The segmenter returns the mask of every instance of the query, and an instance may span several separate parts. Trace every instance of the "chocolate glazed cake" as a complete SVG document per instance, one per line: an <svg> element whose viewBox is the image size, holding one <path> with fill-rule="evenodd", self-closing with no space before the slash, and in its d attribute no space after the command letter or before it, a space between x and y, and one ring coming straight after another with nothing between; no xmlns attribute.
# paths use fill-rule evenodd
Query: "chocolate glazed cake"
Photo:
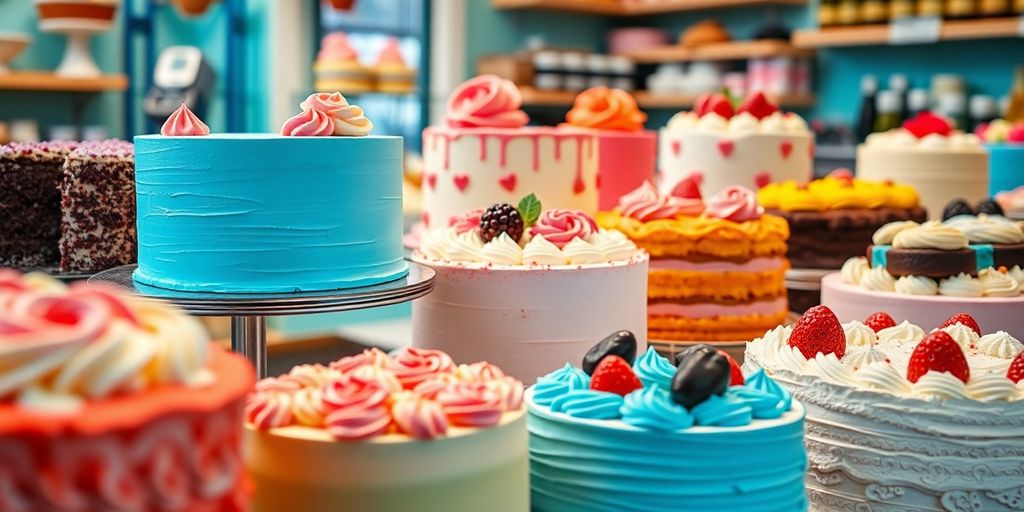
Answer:
<svg viewBox="0 0 1024 512"><path fill-rule="evenodd" d="M56 267L59 263L58 241L61 235L61 196L59 188L65 157L77 144L66 142L51 142L47 143L14 143L0 147L0 234L0 267L31 268Z"/></svg>
<svg viewBox="0 0 1024 512"><path fill-rule="evenodd" d="M106 141L94 143L84 143L69 154L64 165L60 191L61 209L60 266L62 272L92 272L132 263L136 258L137 245L136 232L136 213L133 144L122 141Z"/></svg>
<svg viewBox="0 0 1024 512"><path fill-rule="evenodd" d="M866 247L871 244L872 236L877 229L889 222L910 220L923 223L927 218L926 211L920 207L912 208L842 209L822 211L786 211L769 209L768 213L780 216L786 219L790 226L791 234L787 256L793 268L816 269L838 269L849 258L863 255Z"/></svg>

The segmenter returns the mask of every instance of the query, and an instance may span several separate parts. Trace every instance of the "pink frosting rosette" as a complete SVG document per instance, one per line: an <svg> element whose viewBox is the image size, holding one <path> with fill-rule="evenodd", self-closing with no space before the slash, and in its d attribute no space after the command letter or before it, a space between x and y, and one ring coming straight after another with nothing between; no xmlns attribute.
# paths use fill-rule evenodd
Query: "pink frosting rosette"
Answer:
<svg viewBox="0 0 1024 512"><path fill-rule="evenodd" d="M564 248L573 238L587 239L598 232L598 226L592 218L578 210L558 209L545 211L540 217L537 222L531 229L531 235L536 236L542 236L548 241L560 248Z"/></svg>
<svg viewBox="0 0 1024 512"><path fill-rule="evenodd" d="M454 363L450 356L442 351L410 347L406 347L392 357L392 363L388 368L398 379L404 389L414 389L418 384L431 377L441 373L451 373L455 367Z"/></svg>
<svg viewBox="0 0 1024 512"><path fill-rule="evenodd" d="M334 134L335 126L333 119L322 111L314 108L307 108L301 113L287 120L282 127L281 131L281 135L288 136L330 136Z"/></svg>
<svg viewBox="0 0 1024 512"><path fill-rule="evenodd" d="M302 364L292 368L289 373L280 377L279 379L293 382L301 388L307 388L311 387L320 388L327 381L339 373L323 365L319 364ZM264 381L261 381L256 385L258 386Z"/></svg>
<svg viewBox="0 0 1024 512"><path fill-rule="evenodd" d="M460 382L451 385L437 394L436 401L440 403L450 423L454 425L469 427L487 427L496 425L500 420L505 408L505 399L500 393L483 383Z"/></svg>
<svg viewBox="0 0 1024 512"><path fill-rule="evenodd" d="M403 389L401 384L395 376L390 370L380 367L369 365L365 365L355 370L349 374L350 380L367 382L371 381L376 383L391 393L397 393Z"/></svg>
<svg viewBox="0 0 1024 512"><path fill-rule="evenodd" d="M258 392L251 395L247 399L244 412L246 420L259 430L265 430L287 426L293 422L292 403L292 395L287 393L271 392Z"/></svg>
<svg viewBox="0 0 1024 512"><path fill-rule="evenodd" d="M494 380L504 378L506 374L497 366L485 361L459 365L456 373L462 380L473 382Z"/></svg>
<svg viewBox="0 0 1024 512"><path fill-rule="evenodd" d="M391 363L391 359L388 354L376 348L369 348L356 355L344 357L330 364L330 369L335 370L344 374L366 365L370 365L380 367L388 367Z"/></svg>
<svg viewBox="0 0 1024 512"><path fill-rule="evenodd" d="M204 136L210 134L210 128L202 121L187 107L184 102L180 107L171 114L162 126L160 133L164 136Z"/></svg>
<svg viewBox="0 0 1024 512"><path fill-rule="evenodd" d="M414 392L427 398L435 399L437 395L451 384L461 381L460 377L453 373L440 373L429 378L417 384L413 389Z"/></svg>
<svg viewBox="0 0 1024 512"><path fill-rule="evenodd" d="M342 32L333 32L328 34L322 39L321 48L318 54L318 59L324 61L333 61L356 60L358 56L355 50L351 45L346 34Z"/></svg>
<svg viewBox="0 0 1024 512"><path fill-rule="evenodd" d="M503 404L506 411L515 411L522 407L525 389L521 381L509 376L506 376L501 378L484 381L485 386L497 393L503 398Z"/></svg>
<svg viewBox="0 0 1024 512"><path fill-rule="evenodd" d="M707 202L705 210L708 216L737 222L744 222L759 219L763 213L763 208L758 205L755 193L749 189L739 186L730 186L710 198Z"/></svg>
<svg viewBox="0 0 1024 512"><path fill-rule="evenodd" d="M469 210L452 217L449 222L449 226L455 229L458 234L460 234L471 231L479 232L480 228L480 221L485 208L479 208L477 209Z"/></svg>
<svg viewBox="0 0 1024 512"><path fill-rule="evenodd" d="M365 136L372 130L373 124L364 114L360 107L349 104L345 97L339 92L327 93L323 91L309 95L299 106L304 110L313 109L327 115L332 121L334 125L332 135L341 136Z"/></svg>
<svg viewBox="0 0 1024 512"><path fill-rule="evenodd" d="M400 431L415 438L429 440L445 435L448 428L448 420L441 405L435 401L413 392L404 392L395 396L391 410L394 421Z"/></svg>
<svg viewBox="0 0 1024 512"><path fill-rule="evenodd" d="M324 386L321 397L325 410L329 411L324 418L324 427L335 439L350 440L364 439L384 433L392 422L387 403L390 394L378 381L354 379L343 377L329 382Z"/></svg>
<svg viewBox="0 0 1024 512"><path fill-rule="evenodd" d="M508 80L492 75L481 75L468 80L455 89L448 99L446 119L448 125L454 127L478 127L517 128L525 125L528 121L528 116L521 110L522 98L515 84Z"/></svg>
<svg viewBox="0 0 1024 512"><path fill-rule="evenodd" d="M269 377L261 380L256 383L255 388L256 392L293 393L304 387L300 383L290 378L286 375L279 377Z"/></svg>
<svg viewBox="0 0 1024 512"><path fill-rule="evenodd" d="M699 214L703 209L703 203L699 198L687 199L669 195L661 195L656 187L647 180L639 188L621 197L617 207L622 215L636 219L642 222L647 222L660 219L671 219L681 214L692 215Z"/></svg>

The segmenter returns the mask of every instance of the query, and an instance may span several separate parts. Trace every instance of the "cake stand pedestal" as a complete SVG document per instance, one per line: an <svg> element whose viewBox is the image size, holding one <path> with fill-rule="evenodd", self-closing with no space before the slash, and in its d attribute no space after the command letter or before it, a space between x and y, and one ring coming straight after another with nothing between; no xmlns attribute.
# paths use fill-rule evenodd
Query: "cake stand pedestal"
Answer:
<svg viewBox="0 0 1024 512"><path fill-rule="evenodd" d="M231 338L232 350L246 357L253 365L260 378L267 377L266 318L270 316L300 315L337 312L379 307L410 301L425 295L433 289L435 271L426 266L409 261L410 272L405 278L373 286L330 291L263 294L228 294L172 291L136 283L131 278L136 265L123 266L98 273L88 280L92 283L108 283L127 290L143 298L166 301L195 316L231 316Z"/></svg>

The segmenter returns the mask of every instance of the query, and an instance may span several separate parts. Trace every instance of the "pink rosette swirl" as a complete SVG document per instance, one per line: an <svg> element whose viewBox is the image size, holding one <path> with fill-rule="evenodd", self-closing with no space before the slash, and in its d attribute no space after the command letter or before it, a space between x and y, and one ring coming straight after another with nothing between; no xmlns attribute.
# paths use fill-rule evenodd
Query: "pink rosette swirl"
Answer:
<svg viewBox="0 0 1024 512"><path fill-rule="evenodd" d="M396 393L402 391L402 385L392 372L387 369L370 365L365 365L355 370L349 374L349 378L354 381L362 381L366 382L373 381L391 393Z"/></svg>
<svg viewBox="0 0 1024 512"><path fill-rule="evenodd" d="M321 93L310 94L299 106L304 110L314 109L322 112L332 119L334 126L333 135L342 136L364 136L369 134L373 127L372 122L366 117L360 107L349 104L342 94L337 92L331 93Z"/></svg>
<svg viewBox="0 0 1024 512"><path fill-rule="evenodd" d="M598 232L598 226L592 218L578 210L554 209L543 213L530 231L533 236L542 236L549 242L562 249L576 237L585 240Z"/></svg>
<svg viewBox="0 0 1024 512"><path fill-rule="evenodd" d="M497 366L485 361L459 365L456 374L463 380L471 382L476 382L500 379L505 377L505 373Z"/></svg>
<svg viewBox="0 0 1024 512"><path fill-rule="evenodd" d="M269 377L262 379L256 383L255 388L256 392L266 392L285 393L290 394L298 391L303 387L300 383L286 375L278 377Z"/></svg>
<svg viewBox="0 0 1024 512"><path fill-rule="evenodd" d="M318 388L322 387L325 382L338 375L338 372L320 364L304 364L293 367L288 374L279 377L279 379L296 383L301 388L306 388L313 387Z"/></svg>
<svg viewBox="0 0 1024 512"><path fill-rule="evenodd" d="M435 375L445 373L452 373L456 368L450 356L441 351L411 347L406 347L392 357L392 364L388 367L401 383L404 389L413 389L420 383Z"/></svg>
<svg viewBox="0 0 1024 512"><path fill-rule="evenodd" d="M344 357L330 364L330 369L343 373L347 373L364 366L369 365L384 368L391 366L391 359L388 354L376 348L369 348L356 355Z"/></svg>
<svg viewBox="0 0 1024 512"><path fill-rule="evenodd" d="M448 427L448 420L441 405L435 401L413 392L404 392L395 396L391 410L393 419L398 428L401 432L416 438L427 440L438 438L446 434Z"/></svg>
<svg viewBox="0 0 1024 512"><path fill-rule="evenodd" d="M744 222L759 219L763 213L763 208L758 205L755 193L749 189L739 186L730 186L710 198L707 202L705 210L708 216L738 222Z"/></svg>
<svg viewBox="0 0 1024 512"><path fill-rule="evenodd" d="M439 393L450 385L461 381L460 377L453 373L442 373L433 376L419 383L413 388L413 392L430 399L435 399L438 393Z"/></svg>
<svg viewBox="0 0 1024 512"><path fill-rule="evenodd" d="M454 127L478 127L517 128L525 125L528 121L528 116L521 110L522 98L515 84L508 80L492 75L481 75L468 80L455 89L448 99L446 119L448 125Z"/></svg>
<svg viewBox="0 0 1024 512"><path fill-rule="evenodd" d="M282 127L281 131L281 135L288 136L332 136L335 130L335 125L332 118L320 110L313 108L307 108L300 113L286 121Z"/></svg>
<svg viewBox="0 0 1024 512"><path fill-rule="evenodd" d="M454 425L468 427L487 427L496 425L500 420L505 408L505 397L495 390L483 383L460 382L452 384L437 394L436 401L440 403L450 423Z"/></svg>
<svg viewBox="0 0 1024 512"><path fill-rule="evenodd" d="M272 392L257 392L248 397L245 407L245 419L258 430L265 430L287 426L293 423L292 402L292 396L286 393Z"/></svg>
<svg viewBox="0 0 1024 512"><path fill-rule="evenodd" d="M449 226L455 229L457 234L461 234L467 232L472 231L480 233L480 221L485 209L480 208L467 211L452 217L449 221Z"/></svg>
<svg viewBox="0 0 1024 512"><path fill-rule="evenodd" d="M164 136L205 136L210 134L210 128L202 121L187 107L183 102L182 105L170 115L162 126L160 133Z"/></svg>
<svg viewBox="0 0 1024 512"><path fill-rule="evenodd" d="M646 180L639 188L621 197L617 207L622 215L636 219L642 222L647 222L660 219L671 219L680 214L697 214L704 209L700 199L686 199L670 195L661 195L655 186Z"/></svg>
<svg viewBox="0 0 1024 512"><path fill-rule="evenodd" d="M512 377L507 376L499 379L489 380L484 382L485 386L497 393L503 398L503 404L506 411L513 411L518 410L522 407L524 394L525 391L522 382Z"/></svg>
<svg viewBox="0 0 1024 512"><path fill-rule="evenodd" d="M327 414L324 419L324 427L334 438L342 440L355 440L367 438L382 434L386 431L391 421L387 403L390 393L375 380L364 380L341 377L325 384L321 396Z"/></svg>

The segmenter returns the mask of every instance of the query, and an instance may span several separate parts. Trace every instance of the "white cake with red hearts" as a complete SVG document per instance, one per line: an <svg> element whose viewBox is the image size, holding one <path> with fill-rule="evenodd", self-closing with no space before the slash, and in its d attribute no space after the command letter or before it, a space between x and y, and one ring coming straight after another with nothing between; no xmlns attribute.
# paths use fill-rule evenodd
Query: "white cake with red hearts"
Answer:
<svg viewBox="0 0 1024 512"><path fill-rule="evenodd" d="M525 126L530 118L521 110L522 98L513 82L491 75L481 75L462 84L449 97L444 123L426 128L423 132L423 222L427 229L448 227L457 215L469 210L486 207L499 202L514 203L528 191L534 193L549 207L579 210L590 215L595 215L598 207L598 152L594 132L570 127Z"/></svg>
<svg viewBox="0 0 1024 512"><path fill-rule="evenodd" d="M748 343L744 366L746 371L764 370L807 408L806 441L810 465L806 480L811 511L984 511L1003 512L1024 510L1024 346L1013 334L1002 331L985 333L970 315L956 314L938 326L897 322L886 313L878 312L863 320L841 324L826 306L814 306L792 327L779 327Z"/></svg>
<svg viewBox="0 0 1024 512"><path fill-rule="evenodd" d="M729 186L738 185L755 190L769 183L779 183L791 180L802 184L812 178L813 137L805 121L795 113L783 113L761 93L753 93L738 107L734 107L730 99L720 93L699 97L693 111L677 113L660 132L659 149L659 167L663 192L668 193L674 184L692 175L702 184L702 190L705 195L712 195Z"/></svg>

